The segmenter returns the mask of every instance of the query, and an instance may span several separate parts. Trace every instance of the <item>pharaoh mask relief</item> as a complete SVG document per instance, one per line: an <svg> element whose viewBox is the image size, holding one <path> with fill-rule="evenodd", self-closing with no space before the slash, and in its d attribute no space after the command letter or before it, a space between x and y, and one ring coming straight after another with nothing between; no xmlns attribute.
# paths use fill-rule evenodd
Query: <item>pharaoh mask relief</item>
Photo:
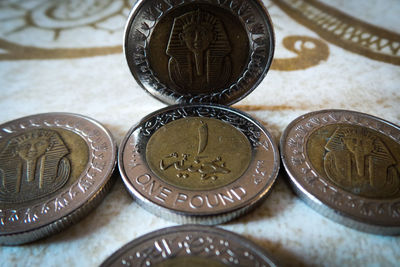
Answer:
<svg viewBox="0 0 400 267"><path fill-rule="evenodd" d="M329 179L343 188L357 194L368 197L389 197L395 195L399 192L400 180L400 176L396 167L397 163L388 147L378 135L366 129L353 127L338 127L325 146L326 153L324 157L324 170Z"/></svg>
<svg viewBox="0 0 400 267"><path fill-rule="evenodd" d="M60 136L56 131L44 129L37 129L11 138L6 144L0 153L0 200L8 202L22 202L42 197L51 193L62 187L66 183L69 178L71 169L70 163L66 156L70 152Z"/></svg>
<svg viewBox="0 0 400 267"><path fill-rule="evenodd" d="M217 88L226 86L231 74L231 60L229 56L231 50L231 46L227 35L223 25L216 17L206 12L199 9L199 10L187 13L175 19L173 25L167 49L167 55L170 56L168 68L171 81L178 87L183 89L188 88L192 91L200 93L207 93L212 87Z"/></svg>

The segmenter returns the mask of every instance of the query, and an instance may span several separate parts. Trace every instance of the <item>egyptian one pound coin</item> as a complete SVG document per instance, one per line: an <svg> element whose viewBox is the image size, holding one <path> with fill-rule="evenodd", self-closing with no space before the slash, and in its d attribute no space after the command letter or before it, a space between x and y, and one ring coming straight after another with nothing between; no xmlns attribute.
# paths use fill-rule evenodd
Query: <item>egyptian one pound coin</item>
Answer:
<svg viewBox="0 0 400 267"><path fill-rule="evenodd" d="M116 146L108 130L97 122L81 115L62 113L47 113L22 118L0 125L0 244L13 245L25 243L41 238L59 231L82 217L98 204L110 187L110 177L116 162Z"/></svg>
<svg viewBox="0 0 400 267"><path fill-rule="evenodd" d="M160 100L168 104L207 103L215 103L229 105L240 100L257 87L267 73L272 61L274 50L274 37L271 20L261 1L255 0L222 1L218 0L192 1L138 0L134 6L129 16L125 33L124 48L127 62L132 73L139 84L151 94Z"/></svg>
<svg viewBox="0 0 400 267"><path fill-rule="evenodd" d="M338 110L323 110L304 115L294 120L286 129L281 139L281 146L282 160L296 191L303 200L318 211L330 218L347 226L363 231L384 235L400 234L400 127L382 119L369 115L352 111Z"/></svg>
<svg viewBox="0 0 400 267"><path fill-rule="evenodd" d="M262 267L271 266L277 266L275 260L261 248L249 240L231 232L214 227L198 225L183 225L162 229L145 235L131 242L124 246L107 259L101 266L130 266L183 267L187 266L196 267L200 267L207 266L211 267L242 266L258 266Z"/></svg>
<svg viewBox="0 0 400 267"><path fill-rule="evenodd" d="M121 145L119 156L119 167L124 183L134 198L144 207L159 216L182 223L193 223L214 224L225 222L246 212L267 195L276 178L279 168L279 152L270 135L260 124L241 112L227 107L203 105L171 106L150 114L130 130Z"/></svg>

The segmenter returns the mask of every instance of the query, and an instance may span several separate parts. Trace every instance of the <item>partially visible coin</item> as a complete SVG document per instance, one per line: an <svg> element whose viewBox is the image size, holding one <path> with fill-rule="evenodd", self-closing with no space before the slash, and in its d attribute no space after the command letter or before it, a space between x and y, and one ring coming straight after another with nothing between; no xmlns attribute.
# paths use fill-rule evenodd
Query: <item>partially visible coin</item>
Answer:
<svg viewBox="0 0 400 267"><path fill-rule="evenodd" d="M66 113L47 113L25 117L0 125L0 244L13 245L30 242L57 232L71 224L76 222L98 204L110 187L110 178L116 163L116 145L109 131L97 122L84 116Z"/></svg>
<svg viewBox="0 0 400 267"><path fill-rule="evenodd" d="M261 0L219 1L215 0L184 1L138 0L130 13L125 32L124 48L127 61L132 74L140 85L151 94L160 100L168 104L213 103L229 105L238 101L255 89L265 76L272 62L274 50L274 35L271 20Z"/></svg>
<svg viewBox="0 0 400 267"><path fill-rule="evenodd" d="M189 266L193 267L208 266L212 267L235 266L277 266L271 256L267 254L264 250L249 240L231 232L217 228L207 226L195 225L185 225L166 228L145 235L131 242L124 246L108 258L101 266L143 266L172 267Z"/></svg>
<svg viewBox="0 0 400 267"><path fill-rule="evenodd" d="M150 114L130 130L121 144L119 155L119 167L124 183L134 198L144 207L159 216L182 223L193 222L207 224L215 224L228 221L246 212L262 200L270 190L277 176L279 168L279 152L270 134L258 123L243 113L227 107L204 105L171 106Z"/></svg>
<svg viewBox="0 0 400 267"><path fill-rule="evenodd" d="M283 163L289 175L294 188L302 199L308 204L324 215L347 226L363 231L379 234L389 235L400 234L400 127L382 119L369 115L352 111L338 110L323 110L304 115L294 120L287 128L283 134L280 145Z"/></svg>

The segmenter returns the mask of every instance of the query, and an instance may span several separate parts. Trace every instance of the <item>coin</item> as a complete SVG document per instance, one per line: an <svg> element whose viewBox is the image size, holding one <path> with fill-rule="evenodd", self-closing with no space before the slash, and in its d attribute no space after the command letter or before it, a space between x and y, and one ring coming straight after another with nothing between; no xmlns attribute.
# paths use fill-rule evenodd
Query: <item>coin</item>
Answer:
<svg viewBox="0 0 400 267"><path fill-rule="evenodd" d="M26 117L11 121L0 125L0 244L13 245L30 242L57 232L80 219L96 206L103 198L110 187L111 183L110 177L116 164L116 145L109 131L96 121L80 115L65 113L45 113Z"/></svg>
<svg viewBox="0 0 400 267"><path fill-rule="evenodd" d="M229 105L238 101L255 89L265 76L271 64L274 51L274 35L271 21L268 14L261 1L257 0L223 1L214 0L206 1L138 0L134 6L129 16L125 31L124 48L128 65L133 75L139 84L152 95L167 104L208 103L215 103Z"/></svg>
<svg viewBox="0 0 400 267"><path fill-rule="evenodd" d="M378 234L389 235L400 234L400 127L382 119L366 114L343 110L323 110L304 115L296 119L287 127L282 136L280 144L283 163L295 190L305 202L324 215L347 226L363 231Z"/></svg>
<svg viewBox="0 0 400 267"><path fill-rule="evenodd" d="M238 110L222 106L196 104L198 105L174 106L166 107L147 116L129 131L121 144L119 155L119 167L122 178L128 190L140 205L159 216L182 223L192 222L206 224L216 224L228 221L250 210L266 196L276 179L279 168L279 152L270 134L257 122Z"/></svg>
<svg viewBox="0 0 400 267"><path fill-rule="evenodd" d="M214 267L231 266L277 266L272 257L261 248L249 240L231 232L213 227L198 225L185 225L166 228L152 232L136 239L124 246L103 262L101 266L156 266L160 267L179 266L191 266L195 267L206 266Z"/></svg>

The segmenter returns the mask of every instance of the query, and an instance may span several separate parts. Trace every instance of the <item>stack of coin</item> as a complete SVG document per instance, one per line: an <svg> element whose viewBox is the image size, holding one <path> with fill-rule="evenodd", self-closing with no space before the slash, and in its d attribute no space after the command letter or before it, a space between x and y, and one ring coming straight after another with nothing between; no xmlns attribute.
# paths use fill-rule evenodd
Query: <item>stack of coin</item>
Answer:
<svg viewBox="0 0 400 267"><path fill-rule="evenodd" d="M140 205L159 216L182 223L218 224L232 219L250 210L262 201L270 190L277 176L280 164L278 149L269 132L260 124L246 114L226 106L238 101L254 90L264 77L271 64L274 50L274 36L271 21L261 1L256 0L232 2L228 1L166 1L144 0L136 2L130 14L126 28L124 44L125 55L130 69L137 82L148 92L164 103L175 104L146 116L129 131L121 144L119 155L119 169L127 189Z"/></svg>

